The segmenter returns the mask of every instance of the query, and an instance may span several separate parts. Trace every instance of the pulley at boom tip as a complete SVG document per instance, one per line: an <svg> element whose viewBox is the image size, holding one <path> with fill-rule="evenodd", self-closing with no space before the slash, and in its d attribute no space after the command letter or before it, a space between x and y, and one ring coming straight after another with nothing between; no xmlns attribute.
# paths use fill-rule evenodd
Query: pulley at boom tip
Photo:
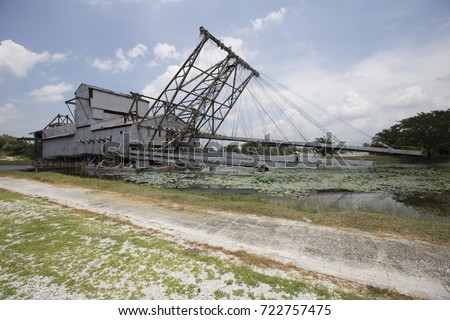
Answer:
<svg viewBox="0 0 450 320"><path fill-rule="evenodd" d="M239 56L233 51L232 51L231 47L228 47L221 41L214 36L206 29L202 26L200 26L199 31L200 29L200 34L207 39L214 41L217 45L219 47L223 50L224 50L229 54L233 56L243 67L250 71L251 71L254 76L259 77L260 73L252 67L243 59Z"/></svg>

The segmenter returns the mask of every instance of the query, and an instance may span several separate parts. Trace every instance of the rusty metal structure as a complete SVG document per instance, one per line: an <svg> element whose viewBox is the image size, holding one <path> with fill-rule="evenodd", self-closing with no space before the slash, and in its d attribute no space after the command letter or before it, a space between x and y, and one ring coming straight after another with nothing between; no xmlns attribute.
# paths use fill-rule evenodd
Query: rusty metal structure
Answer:
<svg viewBox="0 0 450 320"><path fill-rule="evenodd" d="M323 143L302 141L272 140L264 138L229 136L220 134L219 130L237 101L251 80L260 76L258 72L228 47L204 28L200 27L201 40L157 98L134 92L127 94L120 93L83 83L76 89L75 98L66 101L71 116L57 115L45 128L34 133L35 140L42 143L43 159L53 162L94 164L98 165L123 166L131 165L140 168L147 168L155 164L175 164L184 167L199 167L203 165L222 163L234 165L256 166L262 162L279 161L284 159L265 158L221 153L210 154L202 148L201 141L226 141L251 142L269 145L289 145L306 148L326 149L330 152L337 150L350 150L409 155L420 155L419 151L401 150L389 148L368 148L335 143L330 139ZM203 53L206 43L212 43L220 49L221 54L213 64L206 64L198 57Z"/></svg>

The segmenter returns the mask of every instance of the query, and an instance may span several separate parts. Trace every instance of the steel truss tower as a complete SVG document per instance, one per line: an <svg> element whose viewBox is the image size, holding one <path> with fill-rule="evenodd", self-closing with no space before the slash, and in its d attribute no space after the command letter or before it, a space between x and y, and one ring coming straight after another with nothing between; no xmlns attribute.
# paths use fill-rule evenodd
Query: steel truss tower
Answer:
<svg viewBox="0 0 450 320"><path fill-rule="evenodd" d="M231 110L252 77L259 76L258 72L219 40L212 35L204 28L200 26L201 41L184 63L160 95L156 98L146 114L139 122L138 127L143 126L144 119L155 116L157 120L157 128L153 134L152 141L158 131L162 129L163 124L169 117L176 117L184 123L183 128L178 132L172 147L176 147L183 142L188 142L198 133L215 134ZM225 53L225 57L211 65L207 65L204 61L197 61L207 41L212 41Z"/></svg>

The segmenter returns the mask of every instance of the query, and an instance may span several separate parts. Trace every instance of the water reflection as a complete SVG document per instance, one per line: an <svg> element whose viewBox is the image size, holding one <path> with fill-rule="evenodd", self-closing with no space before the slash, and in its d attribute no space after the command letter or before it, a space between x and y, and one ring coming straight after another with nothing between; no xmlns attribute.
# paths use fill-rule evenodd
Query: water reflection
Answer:
<svg viewBox="0 0 450 320"><path fill-rule="evenodd" d="M395 201L400 202L410 207L414 207L421 212L426 214L445 218L450 219L450 212L449 208L450 200L450 192L434 193L411 192L409 193L401 193L393 194L392 196Z"/></svg>
<svg viewBox="0 0 450 320"><path fill-rule="evenodd" d="M448 207L450 200L450 192L435 193L413 192L392 193L382 192L355 192L341 189L335 190L327 189L300 193L297 198L286 196L275 196L265 195L267 201L290 207L294 207L311 212L342 212L346 211L375 212L407 216L425 220L440 221L450 223L450 211ZM200 179L200 181L190 181L185 187L203 194L250 194L260 191L255 187L250 186L245 187L210 184ZM73 175L80 175L86 177L109 179L126 179L139 176L133 168L124 168L116 170L83 170L65 169L58 172ZM248 171L239 172L239 177L248 176ZM182 179L189 180L190 174L179 173L183 175ZM172 177L171 179L180 179L180 177ZM233 175L232 171L225 173ZM154 171L155 176L159 174Z"/></svg>
<svg viewBox="0 0 450 320"><path fill-rule="evenodd" d="M0 171L17 171L32 170L34 167L30 165L0 165Z"/></svg>
<svg viewBox="0 0 450 320"><path fill-rule="evenodd" d="M313 191L300 194L297 199L290 199L278 197L269 197L268 201L284 205L295 207L309 211L322 212L339 212L348 211L375 212L393 214L407 216L425 220L450 222L450 216L447 209L449 195L423 194L419 196L416 194L396 194L373 192L328 191ZM447 197L447 202L444 201ZM441 196L443 199L439 200Z"/></svg>

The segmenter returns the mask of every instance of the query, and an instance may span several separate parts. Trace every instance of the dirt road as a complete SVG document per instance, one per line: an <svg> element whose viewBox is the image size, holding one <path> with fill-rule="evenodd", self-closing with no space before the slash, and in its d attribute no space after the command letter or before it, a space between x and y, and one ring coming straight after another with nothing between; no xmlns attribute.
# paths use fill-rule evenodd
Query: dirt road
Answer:
<svg viewBox="0 0 450 320"><path fill-rule="evenodd" d="M143 227L156 229L173 236L231 250L243 250L284 262L290 262L302 268L374 286L393 288L399 292L430 299L450 299L450 248L426 243L376 237L362 233L352 233L305 223L248 215L235 214L227 212L206 212L190 213L172 208L164 208L134 201L128 201L126 197L110 192L101 192L80 188L66 188L38 182L0 177L0 188L35 197L41 197L66 206L121 218Z"/></svg>

